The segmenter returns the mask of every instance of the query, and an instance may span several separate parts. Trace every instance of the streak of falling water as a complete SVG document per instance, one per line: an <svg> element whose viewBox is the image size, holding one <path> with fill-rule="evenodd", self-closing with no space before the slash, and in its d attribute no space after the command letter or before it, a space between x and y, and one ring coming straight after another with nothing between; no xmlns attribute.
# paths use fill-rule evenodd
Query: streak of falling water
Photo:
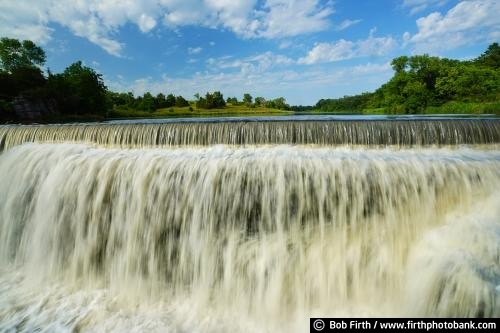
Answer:
<svg viewBox="0 0 500 333"><path fill-rule="evenodd" d="M500 316L500 152L494 146L477 149L462 147L445 148L387 149L306 146L182 147L171 149L113 149L71 144L22 144L0 154L0 294L0 331L89 331L228 332L307 331L310 316Z"/></svg>
<svg viewBox="0 0 500 333"><path fill-rule="evenodd" d="M370 121L274 121L192 122L153 124L81 124L59 125L33 125L29 126L9 125L0 126L0 151L24 143L69 142L99 144L114 147L171 147L195 145L202 146L217 144L241 145L248 144L304 144L329 145L383 145L406 146L474 144L500 143L500 119L476 119L454 120L416 120Z"/></svg>

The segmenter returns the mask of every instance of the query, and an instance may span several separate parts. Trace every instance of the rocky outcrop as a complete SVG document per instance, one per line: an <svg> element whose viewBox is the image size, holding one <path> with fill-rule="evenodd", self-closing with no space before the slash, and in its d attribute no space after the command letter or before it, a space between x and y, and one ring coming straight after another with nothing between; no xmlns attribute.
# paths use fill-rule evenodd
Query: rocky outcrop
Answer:
<svg viewBox="0 0 500 333"><path fill-rule="evenodd" d="M29 121L34 121L43 119L44 117L57 114L57 105L55 100L46 100L23 95L19 95L21 96L16 97L12 103L12 107L15 114L18 119Z"/></svg>

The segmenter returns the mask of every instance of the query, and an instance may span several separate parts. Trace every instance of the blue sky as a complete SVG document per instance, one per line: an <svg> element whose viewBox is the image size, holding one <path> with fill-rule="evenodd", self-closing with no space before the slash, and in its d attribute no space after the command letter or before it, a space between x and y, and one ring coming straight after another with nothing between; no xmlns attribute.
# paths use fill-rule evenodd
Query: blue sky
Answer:
<svg viewBox="0 0 500 333"><path fill-rule="evenodd" d="M138 95L147 91L179 94L189 99L196 93L219 90L227 97L236 96L241 100L243 93L270 98L283 96L291 104L313 105L321 98L332 98L374 90L392 76L390 62L395 56L427 53L431 55L461 59L473 58L482 53L490 43L500 41L500 0L216 0L0 0L0 36L32 40L46 50L48 68L57 73L79 59L103 75L106 85L113 91L131 91Z"/></svg>

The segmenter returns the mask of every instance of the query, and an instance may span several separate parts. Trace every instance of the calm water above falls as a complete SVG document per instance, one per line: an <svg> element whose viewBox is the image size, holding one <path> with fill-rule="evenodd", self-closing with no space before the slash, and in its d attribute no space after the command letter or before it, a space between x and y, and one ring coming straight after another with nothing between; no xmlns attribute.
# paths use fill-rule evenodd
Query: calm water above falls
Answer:
<svg viewBox="0 0 500 333"><path fill-rule="evenodd" d="M498 120L393 120L333 121L300 121L131 124L20 126L0 126L0 281L0 331L101 332L145 331L162 332L307 332L311 316L393 316L500 317L500 126Z"/></svg>

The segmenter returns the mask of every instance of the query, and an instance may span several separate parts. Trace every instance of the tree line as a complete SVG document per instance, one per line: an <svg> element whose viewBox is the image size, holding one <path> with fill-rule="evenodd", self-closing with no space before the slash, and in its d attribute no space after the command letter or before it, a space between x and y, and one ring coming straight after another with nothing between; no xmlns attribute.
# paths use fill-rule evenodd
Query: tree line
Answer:
<svg viewBox="0 0 500 333"><path fill-rule="evenodd" d="M494 102L500 101L500 47L498 43L493 43L478 58L463 61L429 56L430 55L401 56L392 60L391 65L394 71L393 77L374 92L333 99L321 99L313 108L321 111L332 112L360 111L381 108L387 113L406 114L423 113L428 107L439 107L451 102L479 103Z"/></svg>
<svg viewBox="0 0 500 333"><path fill-rule="evenodd" d="M251 108L268 108L282 110L291 110L290 106L283 97L267 100L262 97L257 97L253 98L249 93L245 93L241 101L236 97L229 97L225 100L223 95L220 91L208 92L203 96L198 93L194 95L195 100L191 103L182 96L176 96L172 93L165 96L162 92L154 96L148 92L144 93L142 96L134 97L133 92L121 93L108 91L107 94L109 100L113 106L118 108L153 112L159 109L177 107L191 107L190 111L193 111L192 105L199 109L222 109L228 105L237 106L243 106Z"/></svg>
<svg viewBox="0 0 500 333"><path fill-rule="evenodd" d="M46 113L57 114L68 114L81 115L86 114L105 115L107 103L106 88L101 75L79 61L70 65L61 73L54 74L49 69L46 76L39 67L45 65L46 57L44 50L29 40L22 41L3 37L0 41L0 120L15 120L16 116L13 111L16 99L22 98Z"/></svg>
<svg viewBox="0 0 500 333"><path fill-rule="evenodd" d="M234 97L225 98L222 93L217 91L203 95L195 94L195 100L191 102L179 95L158 93L155 97L149 91L138 97L130 92L125 93L113 92L106 87L101 74L79 61L74 62L61 73L52 73L49 69L45 75L40 68L45 64L46 58L44 50L29 40L22 41L8 38L0 38L0 121L9 121L16 120L15 105L22 99L36 105L41 111L54 115L73 115L80 116L91 115L105 119L113 109L146 111L153 112L159 109L178 107L189 107L193 111L192 105L199 109L221 109L229 105L237 105L252 108L267 108L300 111L347 112L362 112L368 110L381 110L385 113L404 114L423 113L429 108L442 106L453 102L476 103L500 102L500 47L498 43L491 44L484 53L475 59L462 61L425 55L401 56L392 60L391 65L395 73L389 81L373 92L333 99L321 99L313 106L290 106L283 97L268 100L245 93L241 101Z"/></svg>
<svg viewBox="0 0 500 333"><path fill-rule="evenodd" d="M115 107L119 108L152 112L162 108L181 107L185 107L190 105L188 101L182 96L176 96L171 93L167 95L159 93L154 97L149 91L140 96L135 97L132 92L122 93L107 91L108 100L111 108Z"/></svg>
<svg viewBox="0 0 500 333"><path fill-rule="evenodd" d="M240 101L235 97L230 97L227 99L227 103L234 105L247 106L245 107L256 108L260 107L263 108L268 108L282 110L291 110L292 107L287 103L285 97L280 97L273 99L267 100L263 97L258 96L254 98L248 93L244 93L242 101Z"/></svg>
<svg viewBox="0 0 500 333"><path fill-rule="evenodd" d="M203 96L195 94L195 101L191 102L179 95L159 93L155 96L149 92L136 96L131 92L115 92L108 90L100 73L78 61L74 62L61 73L54 73L48 70L46 74L40 69L45 65L46 57L44 50L29 40L21 41L9 38L0 38L0 121L10 121L23 120L14 112L20 100L25 104L36 106L41 118L59 119L68 116L80 116L76 119L87 119L89 115L94 119L104 119L115 109L126 111L142 111L153 112L159 109L188 107L191 112L194 106L199 109L220 109L225 107L227 103L252 107L264 106L279 109L290 109L283 97L268 101L261 97L256 98L254 103L250 94L245 94L241 103L235 97L225 100L223 95L220 91L208 92Z"/></svg>

